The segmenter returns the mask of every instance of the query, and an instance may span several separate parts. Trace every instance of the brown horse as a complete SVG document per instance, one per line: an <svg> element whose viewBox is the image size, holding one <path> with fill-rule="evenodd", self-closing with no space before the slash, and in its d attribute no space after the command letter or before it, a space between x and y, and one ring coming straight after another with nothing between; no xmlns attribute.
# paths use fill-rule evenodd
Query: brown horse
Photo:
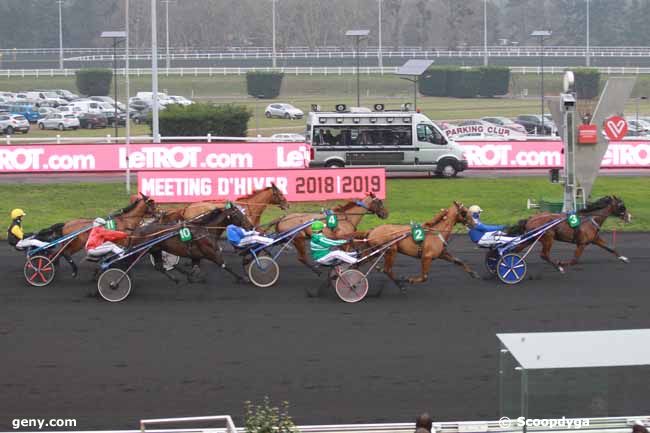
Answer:
<svg viewBox="0 0 650 433"><path fill-rule="evenodd" d="M154 258L155 268L164 273L176 282L176 279L164 269L162 261L162 251L181 257L191 258L193 265L192 272L187 272L180 268L173 268L185 274L190 282L195 281L199 263L201 259L206 259L218 265L224 270L234 276L239 281L243 281L242 277L227 267L213 232L209 231L207 227L195 224L189 224L185 226L191 230L192 240L188 242L181 241L179 237L175 236L156 245L149 251ZM200 224L212 224L225 227L230 224L234 224L248 228L252 228L247 220L246 216L236 207L225 209L215 209L206 215L195 221ZM178 230L184 224L177 224L173 225L156 223L152 223L137 228L130 238L130 248L173 230Z"/></svg>
<svg viewBox="0 0 650 433"><path fill-rule="evenodd" d="M384 219L388 217L388 211L384 206L383 201L375 196L373 193L369 193L366 197L360 200L350 201L346 204L335 207L331 212L338 217L338 226L334 230L327 228L323 231L325 236L338 239L348 238L354 235L358 226L365 214L376 214L379 218ZM279 220L275 226L277 232L283 232L305 223L310 220L315 219L324 219L325 215L321 213L298 213L294 214L289 214ZM296 235L293 242L298 254L299 261L313 270L315 270L309 263L305 243L307 239L311 237L311 228L309 227Z"/></svg>
<svg viewBox="0 0 650 433"><path fill-rule="evenodd" d="M628 263L629 259L608 246L605 240L600 237L600 229L607 218L611 215L618 217L625 222L631 222L631 216L622 200L614 195L603 197L577 213L581 220L578 228L574 229L569 226L568 222L564 221L546 232L541 238L542 250L540 257L552 265L562 273L565 266L571 266L577 264L586 246L590 244L596 245L615 255L621 261ZM566 214L543 212L520 221L508 231L508 235L516 235L525 233L559 218L566 218ZM570 243L577 244L573 259L569 261L561 261L555 262L551 259L550 254L554 240Z"/></svg>
<svg viewBox="0 0 650 433"><path fill-rule="evenodd" d="M254 192L246 196L238 198L234 203L242 208L251 224L258 227L262 215L268 205L277 205L283 210L288 209L288 202L278 187L274 183L271 186ZM225 203L221 202L206 201L193 203L181 208L168 212L161 218L160 222L171 222L186 221L216 209L225 207Z"/></svg>
<svg viewBox="0 0 650 433"><path fill-rule="evenodd" d="M402 236L406 237L390 247L384 258L384 273L404 291L403 281L395 277L393 273L394 260L398 252L411 257L415 257L421 259L421 276L407 278L410 284L421 283L428 279L430 265L434 259L438 258L459 265L474 278L479 278L478 274L469 268L467 264L452 255L447 248L448 241L451 236L454 226L459 223L468 224L468 211L461 203L455 202L448 208L442 210L430 220L421 226L425 231L425 239L420 243L416 243L411 236L406 236L411 230L411 225L397 225L391 224L378 226L366 233L367 244L372 248L376 248Z"/></svg>
<svg viewBox="0 0 650 433"><path fill-rule="evenodd" d="M156 210L154 201L142 194L141 197L133 202L128 206L108 216L116 222L116 230L128 232L132 232L137 227L141 224L144 218L154 216ZM81 233L63 248L62 255L72 268L72 276L75 278L78 272L78 268L72 257L74 254L83 249L88 239L89 231ZM62 225L58 224L52 227L55 229L54 237L58 238L92 225L94 219L77 219L66 222Z"/></svg>

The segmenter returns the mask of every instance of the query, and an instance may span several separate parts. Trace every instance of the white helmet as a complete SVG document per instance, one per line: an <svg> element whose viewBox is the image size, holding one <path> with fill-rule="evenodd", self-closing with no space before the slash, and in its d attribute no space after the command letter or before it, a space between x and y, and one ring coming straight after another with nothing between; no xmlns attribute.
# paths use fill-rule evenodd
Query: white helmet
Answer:
<svg viewBox="0 0 650 433"><path fill-rule="evenodd" d="M468 209L471 214L480 214L483 210L479 207L481 206L475 205L473 205Z"/></svg>
<svg viewBox="0 0 650 433"><path fill-rule="evenodd" d="M93 222L93 226L95 227L102 226L106 225L106 220L100 217L97 217Z"/></svg>

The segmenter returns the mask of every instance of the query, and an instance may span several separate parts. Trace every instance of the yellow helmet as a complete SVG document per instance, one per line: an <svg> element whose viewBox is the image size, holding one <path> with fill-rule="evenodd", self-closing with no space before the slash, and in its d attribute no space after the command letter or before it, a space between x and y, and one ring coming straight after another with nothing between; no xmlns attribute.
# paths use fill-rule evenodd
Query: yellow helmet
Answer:
<svg viewBox="0 0 650 433"><path fill-rule="evenodd" d="M18 209L13 209L11 212L11 219L16 219L25 216L26 214L22 209L16 208Z"/></svg>

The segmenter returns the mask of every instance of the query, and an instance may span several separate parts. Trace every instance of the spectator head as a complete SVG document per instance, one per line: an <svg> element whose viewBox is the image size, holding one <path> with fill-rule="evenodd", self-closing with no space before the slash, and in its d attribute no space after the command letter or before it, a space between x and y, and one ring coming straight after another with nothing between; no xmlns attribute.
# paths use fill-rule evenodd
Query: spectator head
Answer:
<svg viewBox="0 0 650 433"><path fill-rule="evenodd" d="M424 433L422 432L418 432L419 429L423 429L429 432L433 431L432 430L432 418L429 414L425 412L418 416L416 420L416 433Z"/></svg>
<svg viewBox="0 0 650 433"><path fill-rule="evenodd" d="M641 421L636 421L632 428L632 432L635 433L648 433L648 430Z"/></svg>

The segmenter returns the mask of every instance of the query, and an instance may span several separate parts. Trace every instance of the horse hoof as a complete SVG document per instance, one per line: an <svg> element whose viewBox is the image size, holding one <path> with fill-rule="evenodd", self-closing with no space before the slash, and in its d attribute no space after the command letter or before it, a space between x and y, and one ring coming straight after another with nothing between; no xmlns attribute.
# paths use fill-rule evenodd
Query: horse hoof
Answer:
<svg viewBox="0 0 650 433"><path fill-rule="evenodd" d="M401 286L400 288L400 292L402 295L406 295L407 294L407 290L406 287Z"/></svg>
<svg viewBox="0 0 650 433"><path fill-rule="evenodd" d="M72 278L76 278L78 275L78 273L76 272L72 272L71 274Z"/></svg>
<svg viewBox="0 0 650 433"><path fill-rule="evenodd" d="M481 276L476 272L471 272L470 274L472 278L477 279L481 279Z"/></svg>
<svg viewBox="0 0 650 433"><path fill-rule="evenodd" d="M626 263L630 263L630 261L627 257L623 256L619 256L618 259L623 262Z"/></svg>
<svg viewBox="0 0 650 433"><path fill-rule="evenodd" d="M565 270L563 266L559 265L558 264L557 270L562 274L566 273L565 272Z"/></svg>

